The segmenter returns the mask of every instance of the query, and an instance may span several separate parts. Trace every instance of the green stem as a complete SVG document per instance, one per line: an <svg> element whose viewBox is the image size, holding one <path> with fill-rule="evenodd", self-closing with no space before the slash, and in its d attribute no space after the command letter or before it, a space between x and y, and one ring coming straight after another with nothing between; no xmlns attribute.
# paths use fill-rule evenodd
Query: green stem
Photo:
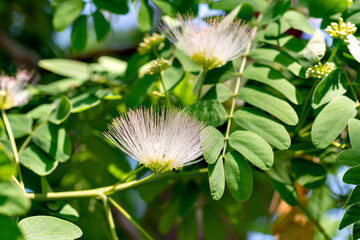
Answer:
<svg viewBox="0 0 360 240"><path fill-rule="evenodd" d="M331 53L331 54L328 59L328 62L332 61L332 60L335 56L338 50L340 45L340 41L338 41L335 46Z"/></svg>
<svg viewBox="0 0 360 240"><path fill-rule="evenodd" d="M251 43L250 41L246 48L245 52L242 58L241 64L237 76L236 84L232 97L232 102L229 116L228 117L227 128L224 139L224 145L222 155L223 159L224 158L226 153L227 144L230 132L231 124L233 116L235 109L237 97L241 84L241 76L243 73L246 65L247 59L247 57L250 51L251 47ZM251 34L250 39L253 39L257 31L257 25L253 30ZM257 21L259 23L263 15L259 14Z"/></svg>
<svg viewBox="0 0 360 240"><path fill-rule="evenodd" d="M359 105L359 101L354 87L353 82L352 83L346 71L344 69L343 72L350 88L355 101L356 101L357 105Z"/></svg>
<svg viewBox="0 0 360 240"><path fill-rule="evenodd" d="M317 219L315 219L305 206L304 206L299 202L298 201L298 206L307 217L317 228L322 234L326 240L331 240L331 238L326 232L323 227L322 227Z"/></svg>
<svg viewBox="0 0 360 240"><path fill-rule="evenodd" d="M38 124L34 127L32 131L25 140L21 146L18 152L19 156L23 152L30 142L31 141L33 132L34 132L39 128L46 123L48 122L46 120Z"/></svg>
<svg viewBox="0 0 360 240"><path fill-rule="evenodd" d="M315 80L313 84L311 89L308 93L307 95L301 111L299 119L299 122L295 129L295 133L297 133L301 128L305 122L309 113L310 113L310 109L309 104L311 103L311 99L314 91L319 82L319 80Z"/></svg>
<svg viewBox="0 0 360 240"><path fill-rule="evenodd" d="M152 48L154 54L156 58L160 58L160 56L156 48Z"/></svg>
<svg viewBox="0 0 360 240"><path fill-rule="evenodd" d="M149 240L153 240L153 238L137 223L123 208L110 197L108 199L112 205L122 213L137 229Z"/></svg>
<svg viewBox="0 0 360 240"><path fill-rule="evenodd" d="M132 176L136 174L145 168L145 166L143 165L139 167L128 175L123 179L122 178L121 182L125 182L127 180Z"/></svg>
<svg viewBox="0 0 360 240"><path fill-rule="evenodd" d="M12 148L15 160L15 164L17 175L18 173L20 185L23 190L25 190L21 172L20 169L20 162L16 144L14 136L12 131L11 126L6 113L4 109L1 109L1 111L4 122L9 138Z"/></svg>
<svg viewBox="0 0 360 240"><path fill-rule="evenodd" d="M112 214L111 209L109 205L109 203L110 197L109 200L107 196L103 196L102 199L105 212L109 225L111 234L113 240L118 240L117 234L116 233L116 229Z"/></svg>
<svg viewBox="0 0 360 240"><path fill-rule="evenodd" d="M202 76L199 89L197 98L197 102L201 101L200 100L202 88L205 81L206 75L208 70L207 69L203 69L203 71L199 73L203 75Z"/></svg>
<svg viewBox="0 0 360 240"><path fill-rule="evenodd" d="M163 88L165 94L166 100L168 106L171 106L171 102L169 94L167 90L166 89L163 79L162 74L163 76L163 72L162 70L159 74L159 76L160 82Z"/></svg>
<svg viewBox="0 0 360 240"><path fill-rule="evenodd" d="M31 199L37 201L47 201L67 199L79 198L100 197L104 195L108 196L118 192L127 190L157 182L171 180L181 178L185 178L203 175L207 175L207 167L202 169L198 169L193 171L185 172L178 174L172 172L168 172L160 174L155 175L151 175L146 178L142 179L119 184L114 188L114 185L93 189L87 190L73 191L59 192L37 193L26 193L26 196Z"/></svg>

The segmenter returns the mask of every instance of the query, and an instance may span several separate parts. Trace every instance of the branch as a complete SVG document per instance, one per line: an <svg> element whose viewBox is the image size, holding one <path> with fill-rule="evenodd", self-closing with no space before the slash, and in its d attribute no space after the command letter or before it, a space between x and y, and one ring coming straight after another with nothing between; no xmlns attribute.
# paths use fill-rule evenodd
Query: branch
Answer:
<svg viewBox="0 0 360 240"><path fill-rule="evenodd" d="M96 197L100 197L104 195L108 196L118 192L127 190L132 189L143 186L153 183L163 181L184 178L186 178L203 175L207 175L207 168L202 168L204 169L200 169L187 172L177 173L169 172L156 175L151 175L148 177L143 179L104 187L87 190L74 191L60 192L38 193L26 193L26 196L31 199L37 201L48 201L65 199L82 198Z"/></svg>

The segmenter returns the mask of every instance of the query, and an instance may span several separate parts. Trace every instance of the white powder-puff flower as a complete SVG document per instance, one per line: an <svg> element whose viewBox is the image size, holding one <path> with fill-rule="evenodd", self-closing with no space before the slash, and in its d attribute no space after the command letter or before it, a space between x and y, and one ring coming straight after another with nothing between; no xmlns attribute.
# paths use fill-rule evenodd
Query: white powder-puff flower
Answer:
<svg viewBox="0 0 360 240"><path fill-rule="evenodd" d="M7 75L0 75L0 109L4 110L23 105L28 102L29 96L27 92L23 89L26 83L30 80L31 76L26 70L21 70L16 73L15 77L5 76Z"/></svg>
<svg viewBox="0 0 360 240"><path fill-rule="evenodd" d="M154 108L146 109L140 108L135 111L131 110L117 118L113 119L113 123L108 125L109 131L103 134L129 156L138 161L152 171L156 173L178 169L184 166L198 162L203 150L204 143L207 138L207 134L201 133L205 126L204 124L188 114L176 108L170 107L169 108L153 109Z"/></svg>
<svg viewBox="0 0 360 240"><path fill-rule="evenodd" d="M250 30L248 26L240 21L231 22L229 21L221 21L225 18L216 17L202 20L189 16L184 17L178 15L178 21L167 21L161 30L176 47L192 58L196 62L205 70L209 70L226 64L228 61L233 60L241 56L245 51L252 39Z"/></svg>

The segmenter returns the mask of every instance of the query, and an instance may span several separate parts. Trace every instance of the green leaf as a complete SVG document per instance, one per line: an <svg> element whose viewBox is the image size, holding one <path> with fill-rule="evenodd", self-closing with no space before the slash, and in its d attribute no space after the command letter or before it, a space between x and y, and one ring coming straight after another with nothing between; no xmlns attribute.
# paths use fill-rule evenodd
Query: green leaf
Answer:
<svg viewBox="0 0 360 240"><path fill-rule="evenodd" d="M245 20L243 21L249 22L251 21L254 15L254 11L253 2L255 1L251 1L251 3L247 2L243 2L241 5L241 7L239 13L237 14L237 18L240 19Z"/></svg>
<svg viewBox="0 0 360 240"><path fill-rule="evenodd" d="M22 189L15 184L11 182L0 182L0 204L1 202L0 209L0 214L6 215L11 217L23 215L27 213L30 210L31 202L24 194L22 190Z"/></svg>
<svg viewBox="0 0 360 240"><path fill-rule="evenodd" d="M238 94L239 98L250 104L263 110L273 115L278 118L282 121L289 125L296 125L298 122L298 117L296 113L289 103L266 92L262 90L253 88L244 87L240 89Z"/></svg>
<svg viewBox="0 0 360 240"><path fill-rule="evenodd" d="M205 73L204 72L202 68L201 70L197 76L194 83L192 92L194 96L197 94L202 94L199 91L201 86L204 82Z"/></svg>
<svg viewBox="0 0 360 240"><path fill-rule="evenodd" d="M359 239L360 237L360 223L356 222L353 226L353 239Z"/></svg>
<svg viewBox="0 0 360 240"><path fill-rule="evenodd" d="M201 210L203 210L202 219L204 236L206 240L213 240L226 239L226 234L225 230L224 225L221 219L214 209L210 206L206 206Z"/></svg>
<svg viewBox="0 0 360 240"><path fill-rule="evenodd" d="M360 121L356 119L352 118L348 120L348 129L350 140L351 145L352 149L360 151Z"/></svg>
<svg viewBox="0 0 360 240"><path fill-rule="evenodd" d="M231 61L228 62L228 63L221 67L212 69L207 72L204 84L212 84L223 83L231 79L235 79L236 77L236 73L233 65Z"/></svg>
<svg viewBox="0 0 360 240"><path fill-rule="evenodd" d="M182 192L180 199L179 211L179 215L183 217L189 214L191 210L195 208L195 203L196 203L198 199L200 194L200 190L197 184L191 181L185 186L185 187L183 191Z"/></svg>
<svg viewBox="0 0 360 240"><path fill-rule="evenodd" d="M258 40L263 42L266 43L278 46L283 47L291 51L293 51L297 53L301 52L305 47L306 46L304 42L301 40L295 37L290 35L284 34L276 38L267 38L264 34L260 34L263 32L259 32L257 36Z"/></svg>
<svg viewBox="0 0 360 240"><path fill-rule="evenodd" d="M345 173L343 177L343 182L350 184L360 185L360 164L349 169Z"/></svg>
<svg viewBox="0 0 360 240"><path fill-rule="evenodd" d="M217 127L223 124L226 120L228 115L222 104L219 101L215 100L204 100L206 101L201 101L191 105L184 109L184 111L188 112L193 115L197 117L199 121L203 121L205 124L210 125Z"/></svg>
<svg viewBox="0 0 360 240"><path fill-rule="evenodd" d="M254 10L258 12L258 11L263 12L267 5L267 1L265 0L241 0L243 1L235 0L220 0L218 1L212 1L209 5L210 8L213 9L221 9L227 11L231 11L238 6L241 2L243 3L247 3L253 6Z"/></svg>
<svg viewBox="0 0 360 240"><path fill-rule="evenodd" d="M300 159L292 159L290 164L291 170L294 175L297 182L301 185L307 188L311 189L315 189L320 187L325 183L327 175L327 172L325 168L319 164L313 162L308 160Z"/></svg>
<svg viewBox="0 0 360 240"><path fill-rule="evenodd" d="M340 70L336 70L332 72L328 75L328 76L321 80L321 81L316 87L313 94L312 99L312 107L315 109L329 102L338 96L343 95L347 90L346 80Z"/></svg>
<svg viewBox="0 0 360 240"><path fill-rule="evenodd" d="M276 21L269 24L267 26L264 32L266 37L277 37L284 33L290 29L290 25L288 23L284 18L281 18Z"/></svg>
<svg viewBox="0 0 360 240"><path fill-rule="evenodd" d="M130 107L134 107L140 105L143 101L154 82L158 79L156 75L146 75L142 78L136 80L134 84L133 84L127 97L126 104Z"/></svg>
<svg viewBox="0 0 360 240"><path fill-rule="evenodd" d="M358 204L351 206L346 212L343 217L343 218L340 223L339 230L341 230L348 226L349 225L354 223L360 220L360 205Z"/></svg>
<svg viewBox="0 0 360 240"><path fill-rule="evenodd" d="M72 110L72 105L70 101L67 97L63 95L56 103L56 107L54 112L50 115L49 121L57 125L61 124L62 123L67 119L70 114Z"/></svg>
<svg viewBox="0 0 360 240"><path fill-rule="evenodd" d="M24 240L24 238L20 230L17 225L13 219L7 216L0 215L0 228L1 238L5 240Z"/></svg>
<svg viewBox="0 0 360 240"><path fill-rule="evenodd" d="M20 163L24 166L31 170L38 175L43 176L47 175L54 171L58 164L58 162L52 158L35 145L30 145L29 147L25 148L25 150L21 153L20 158Z"/></svg>
<svg viewBox="0 0 360 240"><path fill-rule="evenodd" d="M284 126L280 124L272 118L258 111L253 110L249 109L238 110L234 113L233 118L236 123L243 128L250 131L255 133L261 137L269 143L275 147L282 150L288 149L290 147L291 141L290 137Z"/></svg>
<svg viewBox="0 0 360 240"><path fill-rule="evenodd" d="M128 65L128 63L119 59L113 57L107 56L101 56L98 60L99 64L103 67L108 71L122 76L124 75Z"/></svg>
<svg viewBox="0 0 360 240"><path fill-rule="evenodd" d="M72 109L72 113L76 113L85 111L98 105L101 101L97 98L93 96L89 93L84 93L71 99L72 104L73 108Z"/></svg>
<svg viewBox="0 0 360 240"><path fill-rule="evenodd" d="M93 0L94 3L98 9L103 9L108 11L112 13L119 14L126 14L129 10L128 5L128 1L126 0Z"/></svg>
<svg viewBox="0 0 360 240"><path fill-rule="evenodd" d="M33 132L33 136L32 140L36 145L42 149L52 157L56 160L60 162L64 162L68 160L70 156L71 152L71 143L69 137L68 137L64 128L60 128L50 123L45 123L39 127Z"/></svg>
<svg viewBox="0 0 360 240"><path fill-rule="evenodd" d="M74 23L73 26L71 34L71 45L75 50L80 51L84 50L86 48L87 40L87 15L82 15L78 17Z"/></svg>
<svg viewBox="0 0 360 240"><path fill-rule="evenodd" d="M336 13L340 13L344 11L350 4L350 2L349 1L339 0L326 0L328 1L320 0L310 0L309 3L308 7L310 12L310 16L312 17L319 18L328 17Z"/></svg>
<svg viewBox="0 0 360 240"><path fill-rule="evenodd" d="M293 29L299 30L306 33L311 34L315 32L314 28L311 25L306 17L302 14L298 12L291 10L286 12L285 11L284 18Z"/></svg>
<svg viewBox="0 0 360 240"><path fill-rule="evenodd" d="M19 226L24 236L28 240L46 240L50 239L55 240L72 239L76 239L82 237L82 233L81 229L74 224L69 222L55 217L47 216L34 216L25 218L19 222Z"/></svg>
<svg viewBox="0 0 360 240"><path fill-rule="evenodd" d="M196 211L192 211L191 213L184 218L179 227L178 234L178 240L196 240L198 239L197 230L197 224Z"/></svg>
<svg viewBox="0 0 360 240"><path fill-rule="evenodd" d="M355 166L360 165L360 152L359 150L347 149L349 150L344 150L340 152L337 159L341 164L352 167Z"/></svg>
<svg viewBox="0 0 360 240"><path fill-rule="evenodd" d="M280 18L288 9L291 5L291 1L287 0L283 0L285 1L274 1L267 4L265 5L267 6L264 12L263 17L260 22L260 25L268 24L276 19Z"/></svg>
<svg viewBox="0 0 360 240"><path fill-rule="evenodd" d="M209 185L211 195L214 200L219 200L222 196L224 194L225 186L225 177L223 160L222 155L220 155L217 160L214 164L208 164Z"/></svg>
<svg viewBox="0 0 360 240"><path fill-rule="evenodd" d="M360 185L356 186L353 190L346 203L344 207L350 206L355 204L360 203L360 186L358 186Z"/></svg>
<svg viewBox="0 0 360 240"><path fill-rule="evenodd" d="M245 159L238 153L233 151L234 152L228 152L225 157L225 177L227 185L235 199L241 202L247 201L250 197L253 189L253 181L251 169Z"/></svg>
<svg viewBox="0 0 360 240"><path fill-rule="evenodd" d="M218 84L214 85L202 98L202 100L216 99L217 100L222 103L226 101L231 97L233 93L229 90L229 88L224 85L225 84Z"/></svg>
<svg viewBox="0 0 360 240"><path fill-rule="evenodd" d="M283 200L287 203L292 206L296 206L298 203L296 190L294 186L293 185L280 182L277 181L273 179L273 182L276 190L280 195Z"/></svg>
<svg viewBox="0 0 360 240"><path fill-rule="evenodd" d="M33 109L26 114L27 116L32 118L35 119L39 119L39 121L41 121L48 118L53 110L54 106L53 104L43 104Z"/></svg>
<svg viewBox="0 0 360 240"><path fill-rule="evenodd" d="M296 90L295 86L290 83L281 73L270 67L265 65L255 63L255 64L248 66L245 70L243 74L248 79L254 80L268 85L272 87L281 93L292 102L295 104L300 104L302 101L301 94Z"/></svg>
<svg viewBox="0 0 360 240"><path fill-rule="evenodd" d="M185 71L190 72L199 72L201 69L201 67L191 58L185 54L181 51L177 49L175 51L175 57L178 59L182 66Z"/></svg>
<svg viewBox="0 0 360 240"><path fill-rule="evenodd" d="M86 3L81 0L73 0L71 1L65 1L56 8L53 19L53 26L56 31L60 32L66 29L75 19L79 17Z"/></svg>
<svg viewBox="0 0 360 240"><path fill-rule="evenodd" d="M294 58L284 52L279 50L280 49L267 48L261 47L263 48L255 48L250 51L249 57L256 60L265 60L271 62L276 62L281 64L287 68L290 71L297 76L299 76L303 71L302 65Z"/></svg>
<svg viewBox="0 0 360 240"><path fill-rule="evenodd" d="M101 11L97 9L93 14L92 17L93 17L94 25L96 36L97 41L99 42L105 39L108 34L110 31L110 24L105 18Z"/></svg>
<svg viewBox="0 0 360 240"><path fill-rule="evenodd" d="M167 15L170 16L174 15L175 11L173 6L172 6L171 2L169 2L165 0L152 0L153 3L162 11L163 15Z"/></svg>
<svg viewBox="0 0 360 240"><path fill-rule="evenodd" d="M237 6L231 11L231 12L224 16L222 20L221 21L220 26L224 25L225 26L226 26L233 23L240 10L241 6L241 4Z"/></svg>
<svg viewBox="0 0 360 240"><path fill-rule="evenodd" d="M160 233L164 235L168 233L172 228L175 224L179 214L179 206L180 202L178 197L177 199L173 199L173 200L169 202L169 204L165 210L160 217L158 224L158 228Z"/></svg>
<svg viewBox="0 0 360 240"><path fill-rule="evenodd" d="M313 62L319 61L320 60L324 57L326 50L326 45L324 37L321 30L319 28L313 35L309 42L308 42L304 51L304 57Z"/></svg>
<svg viewBox="0 0 360 240"><path fill-rule="evenodd" d="M349 119L355 117L357 113L356 108L356 103L347 97L343 96L339 96L331 101L319 114L316 118L312 127L312 140L315 146L319 148L323 148L327 147L330 143L336 139L336 138L346 126Z"/></svg>
<svg viewBox="0 0 360 240"><path fill-rule="evenodd" d="M152 8L148 5L148 1L144 0L139 0L140 5L139 9L138 18L138 27L140 32L147 32L151 30L152 29L153 21L153 12Z"/></svg>
<svg viewBox="0 0 360 240"><path fill-rule="evenodd" d="M25 115L21 114L9 114L8 117L12 131L13 131L14 138L19 138L28 135L32 130L32 126L33 122L31 118Z"/></svg>
<svg viewBox="0 0 360 240"><path fill-rule="evenodd" d="M65 79L58 80L51 83L44 85L38 84L34 87L37 89L46 94L53 95L58 95L63 94L82 85L85 81L85 80L69 78L65 78Z"/></svg>
<svg viewBox="0 0 360 240"><path fill-rule="evenodd" d="M59 211L52 213L52 215L72 221L75 221L79 219L79 213L69 204L65 204Z"/></svg>
<svg viewBox="0 0 360 240"><path fill-rule="evenodd" d="M257 167L263 170L268 170L272 166L274 159L273 151L269 144L263 139L254 133L249 131L239 130L233 132L229 137L229 142L230 146L239 152L252 163Z"/></svg>
<svg viewBox="0 0 360 240"><path fill-rule="evenodd" d="M203 143L202 143L204 159L205 159L207 163L211 164L215 163L218 158L220 153L224 146L224 137L222 133L220 131L215 128L211 126L207 126L202 132L201 134L207 136L207 137Z"/></svg>
<svg viewBox="0 0 360 240"><path fill-rule="evenodd" d="M5 153L3 149L3 146L0 145L0 181L8 181L12 178L11 177L15 175L15 167L13 163Z"/></svg>
<svg viewBox="0 0 360 240"><path fill-rule="evenodd" d="M360 43L357 39L356 37L351 34L350 33L347 37L347 40L348 48L353 57L359 62L360 62Z"/></svg>
<svg viewBox="0 0 360 240"><path fill-rule="evenodd" d="M177 85L184 77L185 73L182 68L181 64L177 61L175 60L169 68L165 70L163 74L163 78L167 91L170 91L177 86Z"/></svg>
<svg viewBox="0 0 360 240"><path fill-rule="evenodd" d="M74 60L57 58L55 59L49 59L41 60L37 63L40 67L57 74L67 77L73 78L84 79L86 80L90 78L90 68L88 64L83 62Z"/></svg>

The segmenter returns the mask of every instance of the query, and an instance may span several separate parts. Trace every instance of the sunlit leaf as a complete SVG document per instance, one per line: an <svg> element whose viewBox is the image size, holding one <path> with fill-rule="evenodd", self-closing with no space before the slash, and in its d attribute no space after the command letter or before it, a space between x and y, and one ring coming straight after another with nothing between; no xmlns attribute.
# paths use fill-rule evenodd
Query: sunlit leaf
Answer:
<svg viewBox="0 0 360 240"><path fill-rule="evenodd" d="M319 61L320 60L324 57L326 50L326 45L322 31L319 29L317 30L316 30L312 37L306 46L305 50L304 51L304 57L313 62Z"/></svg>
<svg viewBox="0 0 360 240"><path fill-rule="evenodd" d="M48 216L34 216L32 217L28 217L23 219L19 222L19 226L24 236L28 240L44 240L50 239L55 240L72 239L76 239L82 236L82 230L74 224L70 222L54 217Z"/></svg>
<svg viewBox="0 0 360 240"><path fill-rule="evenodd" d="M354 117L357 113L356 108L356 103L347 97L343 96L339 96L331 101L319 114L316 118L312 127L312 140L315 146L319 148L324 148L328 146L340 133L346 126L349 119Z"/></svg>

